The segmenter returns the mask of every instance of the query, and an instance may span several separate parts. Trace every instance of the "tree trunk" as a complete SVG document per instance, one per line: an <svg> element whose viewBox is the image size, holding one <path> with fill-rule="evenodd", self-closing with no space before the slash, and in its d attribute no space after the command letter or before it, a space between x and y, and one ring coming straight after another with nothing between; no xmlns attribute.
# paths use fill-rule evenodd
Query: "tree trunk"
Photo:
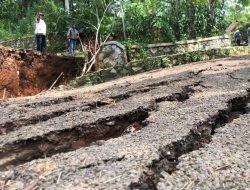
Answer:
<svg viewBox="0 0 250 190"><path fill-rule="evenodd" d="M123 33L123 37L125 41L127 39L126 35L126 31L125 18L125 13L123 8L122 3L120 3L120 7L122 12L122 19Z"/></svg>
<svg viewBox="0 0 250 190"><path fill-rule="evenodd" d="M64 3L65 1L65 10L69 15L70 8L69 4L69 0L65 0Z"/></svg>

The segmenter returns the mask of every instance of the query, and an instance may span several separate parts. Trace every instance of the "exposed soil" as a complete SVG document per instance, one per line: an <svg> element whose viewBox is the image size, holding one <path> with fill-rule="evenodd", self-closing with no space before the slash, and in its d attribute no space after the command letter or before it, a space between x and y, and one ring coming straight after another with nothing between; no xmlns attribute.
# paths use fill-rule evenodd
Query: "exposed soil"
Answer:
<svg viewBox="0 0 250 190"><path fill-rule="evenodd" d="M9 98L21 96L26 96L35 95L39 93L44 90L48 90L53 83L63 71L63 75L56 84L55 86L67 84L71 79L75 78L80 71L77 67L77 63L84 61L79 58L61 57L52 55L35 53L30 51L30 53L23 49L17 50L11 49L0 46L0 97L3 98L4 88L6 91L5 98Z"/></svg>
<svg viewBox="0 0 250 190"><path fill-rule="evenodd" d="M242 57L191 64L169 69L164 69L127 77L90 87L65 91L53 91L33 96L0 101L0 189L95 189L99 190L108 189L170 190L179 189L247 189L250 185L249 179L250 147L249 134L250 112L250 54Z"/></svg>

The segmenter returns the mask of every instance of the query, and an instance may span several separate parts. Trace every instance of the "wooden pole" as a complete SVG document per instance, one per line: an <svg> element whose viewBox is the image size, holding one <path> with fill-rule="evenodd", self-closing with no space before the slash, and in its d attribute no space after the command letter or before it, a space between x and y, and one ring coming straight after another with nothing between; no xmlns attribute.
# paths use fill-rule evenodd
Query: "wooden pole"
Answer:
<svg viewBox="0 0 250 190"><path fill-rule="evenodd" d="M4 88L2 100L3 99L4 101L6 93L6 88Z"/></svg>
<svg viewBox="0 0 250 190"><path fill-rule="evenodd" d="M61 72L61 73L54 82L49 89L50 90L53 88L56 83L60 78L63 74L63 72Z"/></svg>

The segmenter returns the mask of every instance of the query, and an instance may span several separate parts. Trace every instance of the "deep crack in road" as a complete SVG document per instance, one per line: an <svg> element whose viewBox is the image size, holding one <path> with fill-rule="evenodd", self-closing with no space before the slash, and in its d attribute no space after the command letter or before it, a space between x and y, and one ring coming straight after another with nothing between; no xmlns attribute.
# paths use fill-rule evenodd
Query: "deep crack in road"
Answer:
<svg viewBox="0 0 250 190"><path fill-rule="evenodd" d="M36 96L16 99L11 99L0 102L1 109L0 134L0 187L4 189L23 189L33 186L39 189L135 189L143 190L149 189L247 189L250 185L250 143L249 139L250 123L249 103L250 97L250 55L231 59L191 64L174 68L161 70L124 78L90 87L68 91L55 91Z"/></svg>

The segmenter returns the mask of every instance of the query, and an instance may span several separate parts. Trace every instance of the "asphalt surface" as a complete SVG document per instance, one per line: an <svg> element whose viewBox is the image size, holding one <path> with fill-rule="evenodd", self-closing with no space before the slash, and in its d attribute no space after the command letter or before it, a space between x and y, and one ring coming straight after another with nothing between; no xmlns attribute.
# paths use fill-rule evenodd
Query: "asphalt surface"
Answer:
<svg viewBox="0 0 250 190"><path fill-rule="evenodd" d="M5 189L99 189L215 189L248 189L250 185L250 151L249 135L250 131L250 115L249 111L250 93L250 56L192 64L169 69L159 70L117 80L87 88L70 91L55 91L32 97L6 100L1 102L0 141L0 188Z"/></svg>

